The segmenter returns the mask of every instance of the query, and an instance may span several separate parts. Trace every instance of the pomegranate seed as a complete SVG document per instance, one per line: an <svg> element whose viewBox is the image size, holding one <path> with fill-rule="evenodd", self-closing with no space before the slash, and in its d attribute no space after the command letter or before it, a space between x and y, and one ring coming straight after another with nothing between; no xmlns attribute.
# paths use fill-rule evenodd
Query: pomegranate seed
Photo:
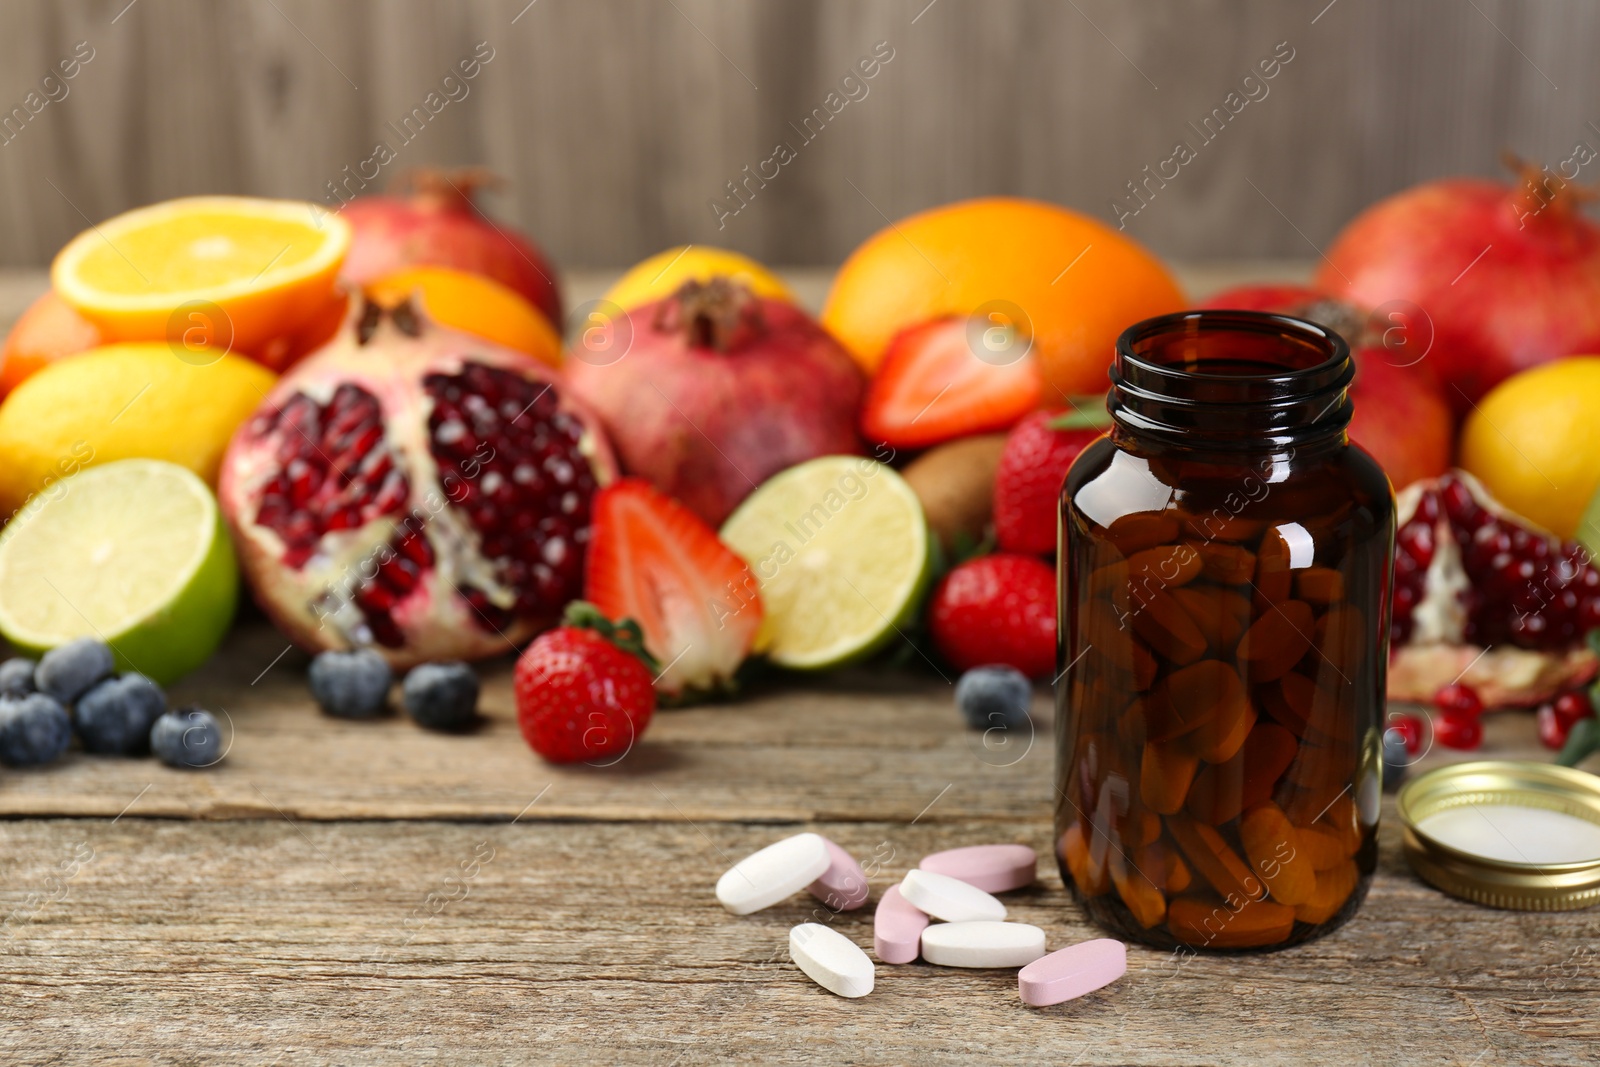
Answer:
<svg viewBox="0 0 1600 1067"><path fill-rule="evenodd" d="M1540 612L1531 612L1513 617L1509 630L1515 643L1523 647L1542 648L1551 645L1549 619Z"/></svg>
<svg viewBox="0 0 1600 1067"><path fill-rule="evenodd" d="M420 570L415 564L397 554L380 565L377 570L377 579L394 592L402 596L410 592L417 584L420 577Z"/></svg>
<svg viewBox="0 0 1600 1067"><path fill-rule="evenodd" d="M368 614L386 614L394 608L399 599L393 591L375 582L368 582L362 586L355 596L356 603Z"/></svg>
<svg viewBox="0 0 1600 1067"><path fill-rule="evenodd" d="M1568 730L1577 721L1595 714L1588 694L1582 690L1574 690L1560 694L1553 703L1553 712Z"/></svg>
<svg viewBox="0 0 1600 1067"><path fill-rule="evenodd" d="M399 648L405 644L405 638L403 633L388 613L369 613L365 616L376 642L386 647Z"/></svg>
<svg viewBox="0 0 1600 1067"><path fill-rule="evenodd" d="M1420 569L1425 570L1432 561L1436 547L1435 535L1433 525L1411 522L1397 535L1397 543L1403 553Z"/></svg>
<svg viewBox="0 0 1600 1067"><path fill-rule="evenodd" d="M1417 715L1405 713L1395 713L1390 715L1387 730L1397 733L1402 739L1408 752L1413 756L1417 755L1423 745L1424 726L1423 719Z"/></svg>
<svg viewBox="0 0 1600 1067"><path fill-rule="evenodd" d="M1451 712L1447 712L1435 723L1434 732L1439 743L1447 747L1460 750L1470 750L1478 748L1482 742L1483 731L1481 719L1475 716Z"/></svg>
<svg viewBox="0 0 1600 1067"><path fill-rule="evenodd" d="M434 561L434 555L431 548L424 535L419 530L399 540L395 546L405 558L422 568L430 566Z"/></svg>
<svg viewBox="0 0 1600 1067"><path fill-rule="evenodd" d="M1431 528L1439 520L1441 509L1438 494L1430 491L1423 494L1419 500L1413 519L1413 523L1423 523Z"/></svg>
<svg viewBox="0 0 1600 1067"><path fill-rule="evenodd" d="M404 503L409 494L409 487L404 476L395 471L389 471L372 501L372 510L378 514L386 514L395 510Z"/></svg>
<svg viewBox="0 0 1600 1067"><path fill-rule="evenodd" d="M1435 693L1433 700L1434 706L1442 712L1448 714L1452 713L1465 717L1476 718L1483 713L1483 703L1477 692L1465 683L1456 682L1443 687Z"/></svg>
<svg viewBox="0 0 1600 1067"><path fill-rule="evenodd" d="M1451 522L1469 531L1475 530L1487 523L1493 521L1493 516L1478 505L1466 485L1456 479L1447 477L1442 480L1441 498L1444 509Z"/></svg>
<svg viewBox="0 0 1600 1067"><path fill-rule="evenodd" d="M1537 731L1540 742L1549 749L1558 750L1564 746L1569 735L1572 723L1563 721L1552 704L1546 704L1539 707L1536 713Z"/></svg>

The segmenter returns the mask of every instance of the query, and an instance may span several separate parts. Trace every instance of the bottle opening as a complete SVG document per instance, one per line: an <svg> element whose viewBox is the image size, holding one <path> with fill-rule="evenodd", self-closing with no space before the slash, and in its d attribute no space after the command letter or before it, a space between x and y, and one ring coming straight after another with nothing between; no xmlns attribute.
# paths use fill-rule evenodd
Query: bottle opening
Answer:
<svg viewBox="0 0 1600 1067"><path fill-rule="evenodd" d="M1124 331L1117 343L1109 407L1119 426L1132 432L1222 447L1260 446L1265 443L1292 443L1343 432L1352 413L1346 390L1355 373L1345 341L1333 330L1308 321L1268 313L1226 310L1201 310L1176 313L1143 321Z"/></svg>

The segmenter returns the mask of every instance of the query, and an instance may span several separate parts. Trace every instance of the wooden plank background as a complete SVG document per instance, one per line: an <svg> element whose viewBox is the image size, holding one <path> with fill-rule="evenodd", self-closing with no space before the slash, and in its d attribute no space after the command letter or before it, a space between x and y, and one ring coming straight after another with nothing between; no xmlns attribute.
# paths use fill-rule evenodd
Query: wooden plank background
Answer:
<svg viewBox="0 0 1600 1067"><path fill-rule="evenodd" d="M94 57L0 148L0 266L40 266L85 223L158 198L214 191L315 199L385 138L397 151L375 184L408 165L486 163L511 181L491 207L534 232L565 267L619 266L678 241L722 243L779 263L832 263L888 219L957 197L998 192L1046 197L1114 221L1113 200L1184 138L1280 42L1289 42L1295 57L1127 227L1165 256L1184 258L1311 256L1364 203L1420 179L1461 172L1495 173L1503 146L1554 165L1581 139L1600 146L1600 6L1581 0L1202 0L763 0L352 0L4 0L0 44L0 115L9 114L83 40ZM390 132L481 41L494 57L408 144ZM792 131L881 40L894 55L810 144ZM708 204L782 140L798 145L797 156L721 229Z"/></svg>

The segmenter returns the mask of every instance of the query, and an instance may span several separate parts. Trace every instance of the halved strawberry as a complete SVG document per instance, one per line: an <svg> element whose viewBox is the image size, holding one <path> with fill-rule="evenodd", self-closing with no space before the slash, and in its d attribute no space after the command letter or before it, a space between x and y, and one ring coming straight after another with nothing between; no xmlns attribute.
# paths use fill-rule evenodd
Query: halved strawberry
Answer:
<svg viewBox="0 0 1600 1067"><path fill-rule="evenodd" d="M939 319L903 330L893 338L867 392L862 415L862 431L868 439L895 447L922 448L962 436L1007 429L1039 405L1044 383L1031 352L1017 357L1004 353L1007 336L997 336L997 353L981 359L971 338L987 336L999 327L987 327L962 317ZM1026 340L1009 337L1012 343L1026 344Z"/></svg>
<svg viewBox="0 0 1600 1067"><path fill-rule="evenodd" d="M625 478L605 487L594 496L591 540L586 561L586 598L608 617L636 619L643 631L645 648L664 666L654 685L664 695L698 694L730 689L733 675L753 647L763 616L757 583L748 566L719 540L714 530L685 506L638 478Z"/></svg>

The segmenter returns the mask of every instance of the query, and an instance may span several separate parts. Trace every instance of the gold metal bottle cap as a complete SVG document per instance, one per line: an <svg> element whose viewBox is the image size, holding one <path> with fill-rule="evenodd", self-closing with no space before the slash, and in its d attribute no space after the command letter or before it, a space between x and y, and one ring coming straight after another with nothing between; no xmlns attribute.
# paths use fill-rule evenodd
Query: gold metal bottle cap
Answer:
<svg viewBox="0 0 1600 1067"><path fill-rule="evenodd" d="M1477 761L1441 767L1418 776L1403 787L1397 797L1407 859L1422 878L1447 893L1490 907L1542 911L1576 910L1600 903L1600 777L1577 769L1524 761Z"/></svg>

